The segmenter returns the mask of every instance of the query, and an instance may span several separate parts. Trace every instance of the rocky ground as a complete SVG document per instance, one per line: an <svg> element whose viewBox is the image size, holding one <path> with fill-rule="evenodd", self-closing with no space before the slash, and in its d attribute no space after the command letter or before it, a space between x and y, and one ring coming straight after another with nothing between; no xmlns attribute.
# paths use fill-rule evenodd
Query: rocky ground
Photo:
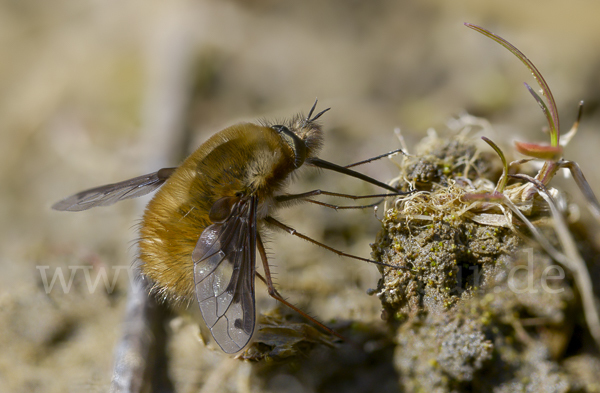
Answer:
<svg viewBox="0 0 600 393"><path fill-rule="evenodd" d="M110 385L115 345L120 337L130 275L127 269L135 257L136 223L147 199L74 214L51 211L51 203L82 189L132 177L178 162L166 162L165 151L191 152L211 134L234 122L286 117L308 109L317 96L320 106L333 108L322 118L326 137L322 157L343 165L401 147L393 128L400 127L409 151L419 158L384 160L361 167L362 171L385 182L403 176L438 195L441 206L456 189L447 189L456 175L454 159L477 156L470 181L480 177L496 183L501 169L497 156L478 138L485 131L475 126L468 139L456 140L459 129L446 123L465 111L490 122L484 133L513 158L512 140L545 141L543 116L522 83L536 84L521 63L498 45L463 26L463 21L482 25L508 39L532 59L553 89L565 132L575 119L578 100L586 100L582 125L564 155L580 164L595 193L600 193L598 107L600 101L598 5L585 1L520 2L430 1L407 4L390 1L190 1L0 1L0 168L0 392L108 391ZM569 273L548 285L559 294L549 294L538 279L554 261L506 228L481 224L456 214L460 206L451 204L436 222L421 211L408 222L403 210L336 211L314 206L298 205L278 215L283 221L321 241L354 254L368 257L373 243L373 256L401 264L410 259L412 272L386 271L385 280L376 267L342 258L277 232L268 243L282 294L353 341L340 344L269 299L262 283L257 282L257 309L263 314L260 340L243 362L206 347L199 339L198 326L179 314L166 319L168 374L176 392L328 392L591 391L599 391L600 357L586 325L580 291ZM599 292L598 229L572 180L558 176L553 182L571 206L569 227ZM318 188L353 194L373 193L375 188L336 174L304 170L290 189L297 192ZM535 294L509 290L529 283L525 268L511 278L507 272L531 263ZM539 226L552 229L541 212ZM403 207L409 200L386 205ZM422 207L432 201L412 200Z"/></svg>

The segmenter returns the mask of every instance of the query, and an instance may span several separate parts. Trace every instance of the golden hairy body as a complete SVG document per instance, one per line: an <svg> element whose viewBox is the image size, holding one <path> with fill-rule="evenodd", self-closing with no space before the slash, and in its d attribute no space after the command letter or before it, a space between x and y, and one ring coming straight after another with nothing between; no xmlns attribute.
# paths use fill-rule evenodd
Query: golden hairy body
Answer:
<svg viewBox="0 0 600 393"><path fill-rule="evenodd" d="M215 134L183 162L159 190L146 208L141 225L139 247L142 273L152 280L155 290L160 296L179 301L190 301L194 295L194 265L191 255L204 229L211 224L209 213L215 202L224 197L233 197L237 195L257 195L259 203L259 218L265 216L271 206L273 193L281 189L290 173L294 170L294 153L277 132L271 128L248 123L244 123L229 127Z"/></svg>
<svg viewBox="0 0 600 393"><path fill-rule="evenodd" d="M269 215L273 209L299 201L315 202L330 207L337 207L311 200L310 196L327 195L357 199L361 197L316 190L298 194L282 194L282 189L291 173L305 164L342 173L368 182L398 194L395 188L352 170L316 157L322 143L322 130L316 121L327 109L313 115L316 101L307 117L297 116L283 125L242 123L220 131L204 143L177 168L168 168L120 182L82 191L53 204L54 209L64 211L81 211L158 191L146 208L140 227L140 271L152 283L152 291L162 299L182 303L196 302L207 326L218 345L227 353L237 353L245 347L253 335L255 324L255 303L256 251L263 261L264 277L259 276L266 284L270 295L331 333L337 334L282 298L273 285L265 249L258 226L260 222L283 230L342 255L369 262L376 262L336 250L299 233Z"/></svg>

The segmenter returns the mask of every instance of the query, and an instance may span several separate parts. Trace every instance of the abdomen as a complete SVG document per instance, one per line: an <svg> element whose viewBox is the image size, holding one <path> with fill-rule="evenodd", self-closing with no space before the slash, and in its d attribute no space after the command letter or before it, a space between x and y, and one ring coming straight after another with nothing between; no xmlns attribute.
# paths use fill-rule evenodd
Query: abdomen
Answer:
<svg viewBox="0 0 600 393"><path fill-rule="evenodd" d="M182 302L194 299L194 279L192 253L200 236L206 227L210 225L209 212L215 201L223 197L244 193L260 192L259 204L265 201L263 194L271 194L273 190L252 190L255 179L249 178L248 169L253 167L253 159L268 150L270 157L274 157L281 153L280 142L272 130L252 124L241 124L226 129L213 136L184 161L159 190L146 208L141 225L139 243L141 272L153 281L153 290L159 297Z"/></svg>

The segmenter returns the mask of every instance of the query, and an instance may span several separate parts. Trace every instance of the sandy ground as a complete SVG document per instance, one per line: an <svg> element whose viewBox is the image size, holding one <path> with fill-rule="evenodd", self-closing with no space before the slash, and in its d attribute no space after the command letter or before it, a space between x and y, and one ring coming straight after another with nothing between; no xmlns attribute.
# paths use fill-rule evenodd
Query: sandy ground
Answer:
<svg viewBox="0 0 600 393"><path fill-rule="evenodd" d="M489 119L497 133L489 137L507 146L513 139L546 140L540 130L545 120L521 82L535 83L522 64L499 46L463 26L463 21L483 25L520 47L541 70L553 90L566 130L574 119L578 100L588 102L579 136L569 145L567 157L579 162L596 193L600 193L599 159L600 45L599 4L589 1L511 1L493 2L432 0L407 4L391 1L177 1L5 1L0 1L0 242L0 392L56 392L107 391L110 383L114 346L119 336L128 282L127 269L134 257L135 224L147 199L74 215L49 210L52 203L81 189L125 179L168 165L160 154L169 147L147 136L155 130L188 130L190 137L184 148L189 153L212 133L238 121L286 117L308 109L317 96L322 107L333 107L323 118L326 140L322 158L344 164L400 147L392 129L401 127L411 146L431 127L442 128L446 120L464 110ZM374 267L341 259L298 240L276 234L271 244L280 287L293 301L326 321L341 319L382 326L379 300L364 293L377 285L378 273ZM261 373L254 367L205 348L196 338L198 328L178 317L169 323L171 372L177 392L216 391L313 391L284 367L257 382L233 383ZM282 213L280 217L304 233L350 252L367 257L379 224L370 212L330 212L315 206L301 206ZM341 192L366 193L373 189L334 174L304 172L290 189L300 191L322 186ZM364 167L364 172L383 180L394 177L395 166L384 161ZM112 291L91 288L102 271L116 284ZM258 283L259 309L271 309L275 302L264 299L264 288ZM58 278L50 288L55 273L64 273L64 287ZM367 391L355 384L346 391ZM316 391L329 391L323 384Z"/></svg>

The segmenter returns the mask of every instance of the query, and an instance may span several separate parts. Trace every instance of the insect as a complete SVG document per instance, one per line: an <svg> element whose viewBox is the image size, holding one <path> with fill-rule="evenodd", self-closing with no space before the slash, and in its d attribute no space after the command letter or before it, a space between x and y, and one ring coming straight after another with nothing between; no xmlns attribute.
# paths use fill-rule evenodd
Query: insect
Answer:
<svg viewBox="0 0 600 393"><path fill-rule="evenodd" d="M215 134L204 143L177 168L165 168L150 174L80 192L53 205L53 209L63 211L81 211L158 191L146 207L140 227L139 254L141 273L152 281L151 291L163 299L175 302L197 302L204 320L216 342L227 353L235 353L243 349L251 339L255 325L255 280L257 276L266 283L271 296L314 321L303 312L282 298L272 283L265 249L258 226L260 221L268 227L278 228L342 255L370 262L374 261L337 251L302 234L272 217L271 213L276 209L301 200L331 206L308 198L317 195L329 195L357 199L365 197L382 197L401 194L397 189L350 169L317 158L323 140L322 130L317 121L329 108L314 115L316 100L307 117L299 115L284 124L263 124L243 123L231 126ZM317 190L299 194L284 194L283 189L292 173L303 165L317 167L342 173L371 183L394 193L359 197ZM265 277L256 272L256 249L262 258Z"/></svg>

